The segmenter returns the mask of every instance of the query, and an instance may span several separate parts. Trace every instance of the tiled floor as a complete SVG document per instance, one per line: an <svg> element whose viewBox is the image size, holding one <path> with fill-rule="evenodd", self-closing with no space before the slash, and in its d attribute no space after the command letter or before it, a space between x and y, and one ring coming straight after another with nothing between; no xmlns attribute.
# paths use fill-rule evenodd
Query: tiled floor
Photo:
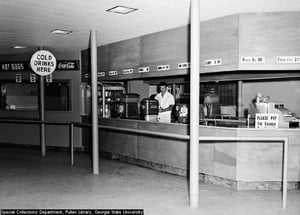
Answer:
<svg viewBox="0 0 300 215"><path fill-rule="evenodd" d="M300 190L288 190L288 201L286 210L281 209L281 191L236 191L209 184L200 184L199 209L189 208L188 180L184 177L176 176L110 160L100 160L100 175L91 175L91 163L89 155L81 152L75 153L75 166L70 166L68 153L60 151L48 151L47 157L41 157L38 150L29 149L9 148L0 148L0 209L7 208L47 209L60 208L94 209L115 208L143 208L146 215L157 215L172 214L177 215L186 214L191 215L196 214L215 215L230 214L253 214L257 215L262 214L295 214L300 215Z"/></svg>

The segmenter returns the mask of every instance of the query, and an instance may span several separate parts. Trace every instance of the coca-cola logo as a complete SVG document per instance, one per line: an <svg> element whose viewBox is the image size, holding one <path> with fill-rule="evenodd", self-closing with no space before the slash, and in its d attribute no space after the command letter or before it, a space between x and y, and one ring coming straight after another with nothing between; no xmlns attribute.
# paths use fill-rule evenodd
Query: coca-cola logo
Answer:
<svg viewBox="0 0 300 215"><path fill-rule="evenodd" d="M58 69L75 69L75 63L73 62L60 62L58 65Z"/></svg>

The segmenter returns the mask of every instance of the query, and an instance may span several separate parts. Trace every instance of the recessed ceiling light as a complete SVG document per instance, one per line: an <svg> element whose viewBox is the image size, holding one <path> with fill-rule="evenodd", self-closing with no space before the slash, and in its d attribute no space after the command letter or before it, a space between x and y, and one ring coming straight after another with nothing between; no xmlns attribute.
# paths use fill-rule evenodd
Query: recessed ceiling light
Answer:
<svg viewBox="0 0 300 215"><path fill-rule="evenodd" d="M116 6L112 8L111 8L106 11L111 12L122 14L127 14L137 10L136 8L132 8L124 6Z"/></svg>
<svg viewBox="0 0 300 215"><path fill-rule="evenodd" d="M73 33L71 32L73 31L69 30L56 29L49 32L57 35L63 35L63 36Z"/></svg>
<svg viewBox="0 0 300 215"><path fill-rule="evenodd" d="M16 46L12 46L11 48L16 49L23 49L28 48L26 46L22 46L14 45Z"/></svg>

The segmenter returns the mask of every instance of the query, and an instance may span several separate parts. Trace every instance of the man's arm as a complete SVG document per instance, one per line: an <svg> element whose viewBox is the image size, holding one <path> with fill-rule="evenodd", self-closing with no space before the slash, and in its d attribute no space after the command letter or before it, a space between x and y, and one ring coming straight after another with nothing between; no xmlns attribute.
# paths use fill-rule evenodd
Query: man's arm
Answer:
<svg viewBox="0 0 300 215"><path fill-rule="evenodd" d="M171 111L173 107L173 105L170 105L166 108L159 107L161 108L159 108L159 112L162 112Z"/></svg>

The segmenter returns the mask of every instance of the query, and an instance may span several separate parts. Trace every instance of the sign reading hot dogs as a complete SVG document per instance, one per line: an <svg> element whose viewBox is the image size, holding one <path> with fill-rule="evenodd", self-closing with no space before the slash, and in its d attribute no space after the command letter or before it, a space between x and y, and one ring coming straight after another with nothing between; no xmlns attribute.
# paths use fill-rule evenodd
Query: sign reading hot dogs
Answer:
<svg viewBox="0 0 300 215"><path fill-rule="evenodd" d="M31 58L30 63L32 70L38 75L42 76L46 76L51 74L55 71L57 62L55 56L50 52L45 50L41 50L34 53Z"/></svg>
<svg viewBox="0 0 300 215"><path fill-rule="evenodd" d="M3 72L10 71L18 71L16 72L23 71L28 71L29 69L29 63L27 62L0 62L0 69L1 73L3 70Z"/></svg>

